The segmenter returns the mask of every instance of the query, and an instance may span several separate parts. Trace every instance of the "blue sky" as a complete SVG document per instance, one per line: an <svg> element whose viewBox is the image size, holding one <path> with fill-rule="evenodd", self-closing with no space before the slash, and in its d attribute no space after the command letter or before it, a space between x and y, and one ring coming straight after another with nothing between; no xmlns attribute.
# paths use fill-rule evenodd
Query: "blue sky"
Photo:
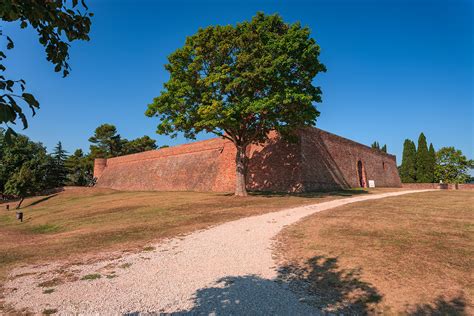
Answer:
<svg viewBox="0 0 474 316"><path fill-rule="evenodd" d="M14 50L8 52L7 64L9 77L26 79L29 90L41 101L41 108L24 133L36 141L42 141L50 150L60 139L69 152L77 148L89 149L88 138L99 124L108 123L116 125L121 135L129 140L146 134L156 139L159 145L172 145L187 142L183 137L175 139L155 134L156 119L143 116L147 106L160 91L168 76L163 67L167 56L184 43L185 37L208 25L230 24L249 19L258 11L278 13L288 22L299 21L310 28L322 51L320 58L329 70L315 80L323 89L323 103L317 105L321 113L317 126L323 129L368 145L376 140L388 146L389 152L396 154L400 164L403 142L405 138L417 139L420 132L424 132L428 139L438 149L443 146L455 146L474 159L473 58L473 1L440 1L264 1L160 1L90 0L86 3L94 14L90 42L76 42L72 44L70 62L72 69L70 76L63 79L46 60L43 49L31 28L20 30L18 25L2 24L4 32L12 37L16 45ZM201 139L211 136L201 135Z"/></svg>

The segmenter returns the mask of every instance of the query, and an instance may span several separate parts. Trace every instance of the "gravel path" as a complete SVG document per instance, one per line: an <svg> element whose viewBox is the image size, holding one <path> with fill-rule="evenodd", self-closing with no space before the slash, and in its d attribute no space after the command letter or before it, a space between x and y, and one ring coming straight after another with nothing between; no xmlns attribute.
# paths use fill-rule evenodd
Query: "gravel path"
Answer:
<svg viewBox="0 0 474 316"><path fill-rule="evenodd" d="M6 283L5 302L17 309L27 308L31 311L40 313L47 309L57 310L59 314L92 314L99 315L167 313L220 314L243 314L262 315L275 314L296 315L318 314L309 306L300 302L294 294L282 285L273 281L277 274L272 256L272 238L285 226L293 223L308 215L350 203L424 191L413 190L360 196L289 209L233 221L182 237L168 240L155 245L147 251L124 255L120 258L81 265L66 266L57 263L40 266L18 268L13 273L14 278ZM80 280L87 275L94 280ZM58 276L68 282L55 281ZM45 294L49 289L54 289L53 293ZM53 280L50 284L38 284Z"/></svg>

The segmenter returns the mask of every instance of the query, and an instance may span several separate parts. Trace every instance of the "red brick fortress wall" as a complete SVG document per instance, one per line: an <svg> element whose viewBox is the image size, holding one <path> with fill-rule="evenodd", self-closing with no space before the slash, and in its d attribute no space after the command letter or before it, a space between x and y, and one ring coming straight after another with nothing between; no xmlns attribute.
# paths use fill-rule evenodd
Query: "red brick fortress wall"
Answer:
<svg viewBox="0 0 474 316"><path fill-rule="evenodd" d="M249 190L262 191L288 192L300 192L304 191L301 179L302 178L301 147L299 143L289 143L284 141L275 133L271 133L269 139L265 144L259 145L252 145L246 153L249 158L247 174L247 187Z"/></svg>
<svg viewBox="0 0 474 316"><path fill-rule="evenodd" d="M97 181L97 186L123 190L144 191L148 190L167 191L212 191L221 192L232 191L234 187L235 177L234 169L231 165L234 160L235 150L230 142L218 138L209 140L135 154L107 159L106 167Z"/></svg>
<svg viewBox="0 0 474 316"><path fill-rule="evenodd" d="M361 186L359 180L358 161L361 162L368 186L368 180L374 180L376 187L401 187L401 183L396 163L396 156L377 151L369 147L353 141L316 128L308 128L301 132L302 163L303 167L302 176L302 181L305 191L325 189L346 188L356 188Z"/></svg>
<svg viewBox="0 0 474 316"><path fill-rule="evenodd" d="M401 186L396 165L395 157L372 149L366 146L315 128L309 128L300 131L298 143L289 143L284 141L275 133L270 133L270 138L264 145L253 145L248 148L247 154L249 158L247 177L247 186L249 190L262 191L297 192L360 187L357 165L358 160L362 162L367 180L374 180L376 186L395 187ZM108 159L96 160L94 174L98 179L97 186L125 190L192 191L205 191L226 192L234 190L235 180L235 146L227 140L216 138L199 142Z"/></svg>

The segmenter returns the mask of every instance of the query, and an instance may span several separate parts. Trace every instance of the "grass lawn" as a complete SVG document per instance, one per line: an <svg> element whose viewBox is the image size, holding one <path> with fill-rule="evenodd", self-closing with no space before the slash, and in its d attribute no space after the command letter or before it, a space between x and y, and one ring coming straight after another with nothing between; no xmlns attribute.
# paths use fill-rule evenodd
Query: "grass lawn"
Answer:
<svg viewBox="0 0 474 316"><path fill-rule="evenodd" d="M280 245L278 252L283 265L281 276L309 303L328 311L360 314L378 312L389 314L442 315L457 315L474 314L474 193L466 191L433 191L435 192L418 193L347 205L330 211L319 213L285 229L279 236Z"/></svg>
<svg viewBox="0 0 474 316"><path fill-rule="evenodd" d="M255 194L245 198L236 198L230 194L187 192L124 192L106 189L88 188L69 188L65 191L51 196L31 198L23 201L24 223L15 220L15 203L10 203L10 211L5 211L5 205L0 204L0 285L14 265L68 258L72 260L81 257L106 251L142 249L148 242L185 233L227 221L299 205L321 202L368 192L359 190L330 193L319 193L295 195Z"/></svg>

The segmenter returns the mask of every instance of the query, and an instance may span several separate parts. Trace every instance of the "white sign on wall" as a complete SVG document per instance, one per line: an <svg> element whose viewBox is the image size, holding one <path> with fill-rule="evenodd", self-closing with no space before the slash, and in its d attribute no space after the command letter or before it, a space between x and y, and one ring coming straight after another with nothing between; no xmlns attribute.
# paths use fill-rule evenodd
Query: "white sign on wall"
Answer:
<svg viewBox="0 0 474 316"><path fill-rule="evenodd" d="M375 188L375 181L374 180L370 180L368 181L369 185L369 188Z"/></svg>

